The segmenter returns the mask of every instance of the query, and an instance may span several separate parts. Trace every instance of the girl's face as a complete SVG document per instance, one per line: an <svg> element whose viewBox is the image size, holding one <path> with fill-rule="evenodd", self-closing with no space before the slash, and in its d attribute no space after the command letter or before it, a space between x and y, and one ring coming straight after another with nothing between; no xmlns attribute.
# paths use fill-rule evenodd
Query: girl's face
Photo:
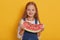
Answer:
<svg viewBox="0 0 60 40"><path fill-rule="evenodd" d="M26 11L28 16L30 17L34 17L34 16L36 12L35 6L31 4L29 5L28 6Z"/></svg>

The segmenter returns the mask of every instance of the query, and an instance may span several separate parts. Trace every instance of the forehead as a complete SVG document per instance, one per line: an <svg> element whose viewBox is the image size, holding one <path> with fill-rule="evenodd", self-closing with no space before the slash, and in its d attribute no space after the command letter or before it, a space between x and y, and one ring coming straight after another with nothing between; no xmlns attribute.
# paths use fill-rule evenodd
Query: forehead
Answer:
<svg viewBox="0 0 60 40"><path fill-rule="evenodd" d="M32 4L31 4L27 6L27 8L31 8L35 9L35 6Z"/></svg>

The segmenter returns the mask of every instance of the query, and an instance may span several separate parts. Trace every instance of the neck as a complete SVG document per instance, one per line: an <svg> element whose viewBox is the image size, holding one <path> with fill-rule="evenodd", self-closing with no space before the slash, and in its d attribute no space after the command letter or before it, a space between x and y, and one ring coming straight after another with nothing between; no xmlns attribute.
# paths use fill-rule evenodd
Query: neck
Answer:
<svg viewBox="0 0 60 40"><path fill-rule="evenodd" d="M28 17L27 20L32 21L34 20L34 17Z"/></svg>

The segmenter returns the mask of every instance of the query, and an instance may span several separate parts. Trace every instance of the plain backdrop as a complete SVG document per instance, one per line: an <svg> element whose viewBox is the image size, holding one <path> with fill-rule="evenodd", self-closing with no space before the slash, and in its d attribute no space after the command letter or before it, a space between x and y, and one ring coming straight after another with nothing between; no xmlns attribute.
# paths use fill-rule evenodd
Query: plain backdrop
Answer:
<svg viewBox="0 0 60 40"><path fill-rule="evenodd" d="M17 37L17 30L19 21L21 18L23 14L25 6L28 2L32 1L36 3L38 8L39 13L38 11L38 14L40 15L38 15L41 22L42 23L44 24L44 28L45 28L43 32L42 31L40 39L43 40L60 40L60 0L0 0L0 40L18 40Z"/></svg>

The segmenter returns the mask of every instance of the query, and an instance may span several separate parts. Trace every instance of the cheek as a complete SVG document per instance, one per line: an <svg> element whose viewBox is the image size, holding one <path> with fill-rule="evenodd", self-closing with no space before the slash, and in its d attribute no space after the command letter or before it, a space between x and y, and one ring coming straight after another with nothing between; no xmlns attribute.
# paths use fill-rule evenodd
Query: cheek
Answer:
<svg viewBox="0 0 60 40"><path fill-rule="evenodd" d="M27 11L27 15L29 15L30 11Z"/></svg>
<svg viewBox="0 0 60 40"><path fill-rule="evenodd" d="M35 15L36 11L32 11L33 15Z"/></svg>
<svg viewBox="0 0 60 40"><path fill-rule="evenodd" d="M30 11L27 11L28 14Z"/></svg>
<svg viewBox="0 0 60 40"><path fill-rule="evenodd" d="M29 12L31 11L27 11L27 14L31 13Z"/></svg>

